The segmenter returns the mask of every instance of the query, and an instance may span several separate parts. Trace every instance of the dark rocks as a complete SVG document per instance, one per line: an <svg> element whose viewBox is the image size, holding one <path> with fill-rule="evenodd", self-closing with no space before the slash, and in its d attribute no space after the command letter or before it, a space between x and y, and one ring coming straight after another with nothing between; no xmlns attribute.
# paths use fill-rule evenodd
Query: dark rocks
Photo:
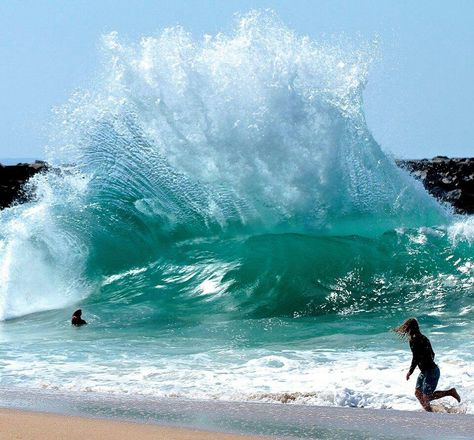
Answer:
<svg viewBox="0 0 474 440"><path fill-rule="evenodd" d="M407 170L416 178L420 180L428 191L439 200L446 202L452 205L458 213L469 214L474 214L474 158L449 158L445 156L437 156L432 159L410 160L400 160L396 161L397 165Z"/></svg>
<svg viewBox="0 0 474 440"><path fill-rule="evenodd" d="M8 207L15 203L21 203L30 200L31 196L24 191L24 185L32 176L39 172L44 172L49 169L48 165L42 161L36 161L30 164L26 163L20 163L16 165L9 165L5 166L0 163L0 209Z"/></svg>

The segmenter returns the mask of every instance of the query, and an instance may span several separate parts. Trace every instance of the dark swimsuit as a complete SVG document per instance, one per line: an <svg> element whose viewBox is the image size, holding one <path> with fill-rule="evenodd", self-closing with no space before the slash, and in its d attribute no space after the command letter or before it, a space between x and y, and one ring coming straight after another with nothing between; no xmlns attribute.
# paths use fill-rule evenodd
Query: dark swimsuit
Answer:
<svg viewBox="0 0 474 440"><path fill-rule="evenodd" d="M416 384L416 389L420 389L424 395L431 395L436 389L440 375L440 371L437 365L434 361L435 354L428 338L421 334L412 337L410 341L410 347L413 353L413 357L409 372L412 373L418 365L420 372Z"/></svg>
<svg viewBox="0 0 474 440"><path fill-rule="evenodd" d="M77 316L73 316L71 320L71 324L75 326L79 326L87 324L87 322L81 318Z"/></svg>

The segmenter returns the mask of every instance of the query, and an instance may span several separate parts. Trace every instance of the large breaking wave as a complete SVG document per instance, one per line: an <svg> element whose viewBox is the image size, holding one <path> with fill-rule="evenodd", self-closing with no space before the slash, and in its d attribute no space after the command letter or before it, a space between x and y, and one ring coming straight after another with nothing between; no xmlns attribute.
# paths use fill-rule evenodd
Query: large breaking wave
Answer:
<svg viewBox="0 0 474 440"><path fill-rule="evenodd" d="M115 32L103 37L104 70L94 89L75 93L67 104L57 111L48 159L57 171L33 180L37 201L1 212L0 279L0 318L10 318L37 311L63 307L90 296L104 300L151 301L162 310L196 310L196 318L215 308L231 316L312 315L399 307L401 290L414 287L411 281L424 275L433 284L444 268L462 284L470 272L463 239L457 249L444 226L452 222L451 216L381 150L367 127L363 111L363 92L374 48L369 46L357 49L340 44L319 44L288 29L271 13L252 12L237 19L234 31L196 40L179 26L133 43L123 43ZM457 253L462 262L450 267L447 258ZM418 236L420 248L413 249L412 235ZM468 269L459 273L458 264Z"/></svg>

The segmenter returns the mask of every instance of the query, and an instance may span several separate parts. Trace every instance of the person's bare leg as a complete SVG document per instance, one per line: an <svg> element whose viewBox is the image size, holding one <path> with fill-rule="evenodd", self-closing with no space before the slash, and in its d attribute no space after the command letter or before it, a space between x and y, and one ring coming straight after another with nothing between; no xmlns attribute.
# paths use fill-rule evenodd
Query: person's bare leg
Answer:
<svg viewBox="0 0 474 440"><path fill-rule="evenodd" d="M452 389L440 391L436 391L428 397L429 401L436 400L445 397L449 396L455 398L460 403L461 399L455 388L450 388Z"/></svg>
<svg viewBox="0 0 474 440"><path fill-rule="evenodd" d="M450 390L442 390L440 391L436 391L432 394L427 396L427 397L429 400L430 401L439 399L444 397L451 396L451 394Z"/></svg>
<svg viewBox="0 0 474 440"><path fill-rule="evenodd" d="M457 388L452 388L448 391L451 391L451 396L456 399L459 403L461 402L461 398L456 389Z"/></svg>
<svg viewBox="0 0 474 440"><path fill-rule="evenodd" d="M415 395L423 408L428 412L432 412L433 411L429 402L431 402L430 401L427 395L423 394L421 390L417 389L415 391Z"/></svg>

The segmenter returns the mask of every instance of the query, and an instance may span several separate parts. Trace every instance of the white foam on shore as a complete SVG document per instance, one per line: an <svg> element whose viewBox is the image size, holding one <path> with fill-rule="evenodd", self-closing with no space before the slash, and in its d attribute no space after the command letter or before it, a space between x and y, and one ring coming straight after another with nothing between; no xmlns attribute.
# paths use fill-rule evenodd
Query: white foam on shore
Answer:
<svg viewBox="0 0 474 440"><path fill-rule="evenodd" d="M103 357L95 359L92 352L78 354L48 355L43 358L24 352L14 356L4 357L0 362L2 373L1 385L58 390L68 392L94 392L112 394L161 397L177 397L194 399L236 401L253 401L328 406L383 408L402 410L420 410L419 405L414 396L416 373L408 383L404 378L410 362L409 354L405 351L387 353L373 352L295 351L287 350L277 353L271 353L266 350L251 350L243 352L225 351L193 354L188 356L150 356L137 360L123 350L108 360ZM441 378L438 389L444 389L456 386L463 399L462 405L454 411L474 413L474 377L470 363L453 353L447 353L441 364ZM441 406L447 408L459 406L454 400L447 398L441 401Z"/></svg>

